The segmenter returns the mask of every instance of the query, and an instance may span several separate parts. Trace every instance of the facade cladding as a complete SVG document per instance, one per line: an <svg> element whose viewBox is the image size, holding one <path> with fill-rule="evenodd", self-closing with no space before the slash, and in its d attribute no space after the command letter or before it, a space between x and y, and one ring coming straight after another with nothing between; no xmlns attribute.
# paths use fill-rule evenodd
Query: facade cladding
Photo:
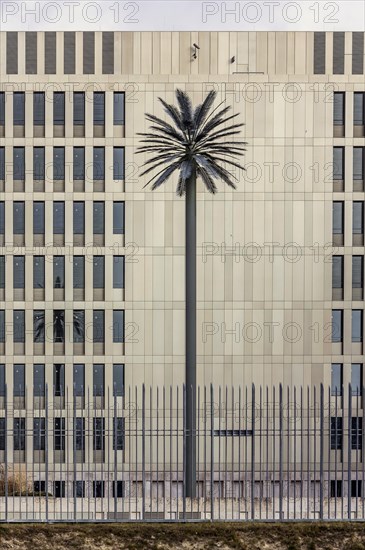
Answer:
<svg viewBox="0 0 365 550"><path fill-rule="evenodd" d="M49 407L63 408L65 394L81 408L88 393L95 398L96 415L90 433L103 433L103 412L108 394L122 400L125 386L184 384L184 201L175 196L175 179L154 194L144 187L148 178L140 176L143 156L134 154L139 140L137 133L146 131L145 111L162 117L161 97L172 104L176 87L185 89L197 105L211 88L217 90L217 103L224 100L245 124L244 137L248 143L244 163L247 171L237 173L237 191L222 187L215 198L206 193L200 181L198 189L197 371L199 385L300 385L353 383L361 387L364 356L364 224L365 120L364 33L262 32L38 32L0 33L0 381L14 410L14 437L7 447L8 457L21 462L33 460L24 451L26 444L15 432L22 431L29 408L41 408L31 429L41 434L45 420L44 387L51 388ZM62 456L65 418L54 417L54 437L50 441L55 461ZM84 438L83 418L78 418L78 430ZM200 47L194 60L194 42Z"/></svg>

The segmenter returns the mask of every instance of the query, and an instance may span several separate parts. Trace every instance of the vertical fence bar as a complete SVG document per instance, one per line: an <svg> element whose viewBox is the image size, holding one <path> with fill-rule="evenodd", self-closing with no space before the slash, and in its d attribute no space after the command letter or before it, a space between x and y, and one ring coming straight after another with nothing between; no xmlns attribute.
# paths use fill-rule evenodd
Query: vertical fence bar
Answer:
<svg viewBox="0 0 365 550"><path fill-rule="evenodd" d="M146 491L146 484L145 457L145 442L146 438L145 425L145 416L146 412L145 407L145 386L143 383L142 388L142 518L144 521L145 517Z"/></svg>
<svg viewBox="0 0 365 550"><path fill-rule="evenodd" d="M45 395L45 450L45 477L46 499L46 522L50 521L49 520L49 507L48 496L49 490L48 486L49 482L49 477L48 473L49 469L48 443L49 428L48 421L49 421L48 416L48 396L49 398L48 391L48 384L46 384L45 387L46 392Z"/></svg>
<svg viewBox="0 0 365 550"><path fill-rule="evenodd" d="M283 393L282 386L280 383L279 390L279 514L280 522L283 518L283 400Z"/></svg>
<svg viewBox="0 0 365 550"><path fill-rule="evenodd" d="M352 437L352 388L350 383L348 386L348 442L347 440L348 448L348 454L347 475L347 479L348 501L348 519L351 519L351 459Z"/></svg>
<svg viewBox="0 0 365 550"><path fill-rule="evenodd" d="M4 398L5 412L5 425L4 427L5 431L4 435L5 443L5 450L4 457L5 461L4 470L5 479L4 482L5 504L5 520L7 523L8 519L8 501L9 497L8 492L8 397L7 384L5 384L5 394Z"/></svg>
<svg viewBox="0 0 365 550"><path fill-rule="evenodd" d="M254 481L255 475L255 387L252 383L252 407L251 411L252 415L252 433L251 456L251 519L254 520L255 518L255 502L254 498L255 496L254 492L255 486L255 479Z"/></svg>
<svg viewBox="0 0 365 550"><path fill-rule="evenodd" d="M323 493L324 475L324 392L323 383L320 386L320 519L323 520L324 492Z"/></svg>
<svg viewBox="0 0 365 550"><path fill-rule="evenodd" d="M210 469L210 485L211 485L210 489L211 497L210 495L211 503L211 521L215 520L214 519L214 399L213 386L211 383L210 388L210 409L211 407L210 415L211 421L210 432L211 438Z"/></svg>

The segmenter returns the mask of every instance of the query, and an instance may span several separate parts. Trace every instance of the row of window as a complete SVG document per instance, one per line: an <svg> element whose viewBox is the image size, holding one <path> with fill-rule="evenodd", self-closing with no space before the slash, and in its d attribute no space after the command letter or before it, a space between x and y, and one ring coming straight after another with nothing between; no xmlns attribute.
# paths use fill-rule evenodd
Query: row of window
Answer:
<svg viewBox="0 0 365 550"><path fill-rule="evenodd" d="M329 38L329 33L323 32L314 32L314 74L324 74L328 73L339 74L344 74L345 64L345 32L333 32L332 64L330 69L328 66L326 72L326 38ZM364 32L352 32L352 74L363 74L364 70Z"/></svg>
<svg viewBox="0 0 365 550"><path fill-rule="evenodd" d="M341 417L331 417L331 450L343 450L344 436L344 419ZM351 450L362 450L362 440L363 436L362 429L362 417L351 417L351 427L349 431L350 442ZM347 418L345 422L348 422Z"/></svg>
<svg viewBox="0 0 365 550"><path fill-rule="evenodd" d="M364 201L354 201L352 204L352 225L353 243L355 247L363 244L364 226ZM344 232L345 212L345 205L344 201L333 201L333 235L343 236ZM338 240L334 240L334 244L341 244Z"/></svg>
<svg viewBox="0 0 365 550"><path fill-rule="evenodd" d="M72 490L68 496L74 498L105 498L106 496L116 498L124 498L126 494L125 489L125 482L120 480L111 482L111 491L109 483L102 480L91 481L88 488L85 480L77 480L72 482ZM47 486L47 494L56 498L66 498L66 483L63 479L52 482L50 490L50 482ZM46 493L46 481L42 480L34 481L33 487L33 491L28 491L28 496L44 496Z"/></svg>
<svg viewBox="0 0 365 550"><path fill-rule="evenodd" d="M342 363L333 363L331 366L331 395L341 397L343 394L343 377L344 367ZM359 363L351 363L351 382L350 387L352 396L362 396L363 390L363 364Z"/></svg>
<svg viewBox="0 0 365 550"><path fill-rule="evenodd" d="M341 137L345 136L346 130L346 92L334 92L333 118L334 132L334 137ZM365 126L365 92L353 92L353 127ZM361 135L357 136L354 137L361 137Z"/></svg>
<svg viewBox="0 0 365 550"><path fill-rule="evenodd" d="M356 309L351 311L351 341L354 343L363 343L363 309ZM332 309L332 343L342 343L344 338L344 333L343 314L344 310L340 309Z"/></svg>
<svg viewBox="0 0 365 550"><path fill-rule="evenodd" d="M91 380L90 385L91 392L89 397L105 397L106 393L105 376L107 367L103 364L95 364L91 365L79 364L74 364L71 366L65 366L65 364L53 364L53 371L52 384L53 388L52 392L54 397L66 397L65 373L68 368L72 369L72 388L69 396L86 398L87 394L87 387L85 381L85 376L88 375L88 371L92 370L92 376L86 376ZM26 382L26 368L25 364L13 364L13 396L25 398L27 389ZM46 365L38 363L33 365L33 396L46 398ZM113 397L124 397L124 379L125 369L123 364L112 364L113 393ZM0 397L4 397L6 392L6 371L5 364L0 364Z"/></svg>
<svg viewBox="0 0 365 550"><path fill-rule="evenodd" d="M336 255L332 257L332 278L333 300L344 300L344 255ZM352 256L352 278L353 300L362 300L364 295L364 256Z"/></svg>
<svg viewBox="0 0 365 550"><path fill-rule="evenodd" d="M25 201L13 201L13 235L25 235L25 230L26 215ZM34 235L45 235L45 201L35 201L33 204L33 231ZM53 201L53 234L65 234L65 201ZM93 201L93 234L105 234L105 201ZM73 204L73 230L74 234L85 234L85 202L76 200ZM124 234L125 220L125 203L122 201L113 201L113 234ZM5 235L5 201L0 201L0 234Z"/></svg>
<svg viewBox="0 0 365 550"><path fill-rule="evenodd" d="M46 101L50 101L49 93L41 92L33 92L33 126L45 126L46 117L45 112ZM30 94L23 92L13 92L13 126L25 126L26 102ZM89 101L90 94L83 92L73 92L73 122L74 126L85 126L85 101ZM65 126L65 105L66 97L65 92L55 92L52 94L53 106L53 126ZM105 126L105 92L93 92L93 122L94 126ZM113 92L113 124L117 127L125 124L125 96L124 92ZM0 125L5 126L6 108L6 96L5 92L0 92Z"/></svg>
<svg viewBox="0 0 365 550"><path fill-rule="evenodd" d="M85 147L73 147L73 162L66 164L65 153L65 147L53 147L53 161L46 165L45 158L46 151L45 147L33 147L33 166L30 172L34 181L63 181L73 179L73 181L84 181L87 179L94 181L104 181L109 173L113 180L124 180L125 172L125 147L113 146L113 162L111 166L106 168L105 147L93 147L93 161L87 164L85 162ZM28 170L25 159L26 151L25 147L13 147L13 163L5 164L5 147L0 147L0 180L5 181L10 173L15 181L25 181L25 177ZM101 190L96 187L95 191Z"/></svg>
<svg viewBox="0 0 365 550"><path fill-rule="evenodd" d="M352 147L353 157L353 173L352 177L353 183L353 191L358 192L364 192L365 168L365 147ZM345 147L333 147L333 192L340 192L344 191L345 171Z"/></svg>

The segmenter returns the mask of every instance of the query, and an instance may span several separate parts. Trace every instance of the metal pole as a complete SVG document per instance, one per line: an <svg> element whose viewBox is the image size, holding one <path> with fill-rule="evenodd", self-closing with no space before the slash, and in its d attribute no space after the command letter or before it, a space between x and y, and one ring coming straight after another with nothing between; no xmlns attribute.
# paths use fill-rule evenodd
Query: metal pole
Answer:
<svg viewBox="0 0 365 550"><path fill-rule="evenodd" d="M279 516L280 522L283 518L283 417L282 386L280 383L279 390Z"/></svg>
<svg viewBox="0 0 365 550"><path fill-rule="evenodd" d="M320 519L323 520L324 492L323 493L324 473L324 392L323 383L320 386Z"/></svg>

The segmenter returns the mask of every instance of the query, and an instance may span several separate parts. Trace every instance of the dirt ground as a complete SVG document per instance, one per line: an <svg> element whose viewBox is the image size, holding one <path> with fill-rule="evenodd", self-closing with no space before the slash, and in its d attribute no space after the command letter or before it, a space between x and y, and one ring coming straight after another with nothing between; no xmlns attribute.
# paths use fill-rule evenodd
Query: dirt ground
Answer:
<svg viewBox="0 0 365 550"><path fill-rule="evenodd" d="M227 523L201 524L143 524L17 524L0 524L0 550L181 550L203 550L207 549L234 550L365 550L365 523L301 524L231 524Z"/></svg>

